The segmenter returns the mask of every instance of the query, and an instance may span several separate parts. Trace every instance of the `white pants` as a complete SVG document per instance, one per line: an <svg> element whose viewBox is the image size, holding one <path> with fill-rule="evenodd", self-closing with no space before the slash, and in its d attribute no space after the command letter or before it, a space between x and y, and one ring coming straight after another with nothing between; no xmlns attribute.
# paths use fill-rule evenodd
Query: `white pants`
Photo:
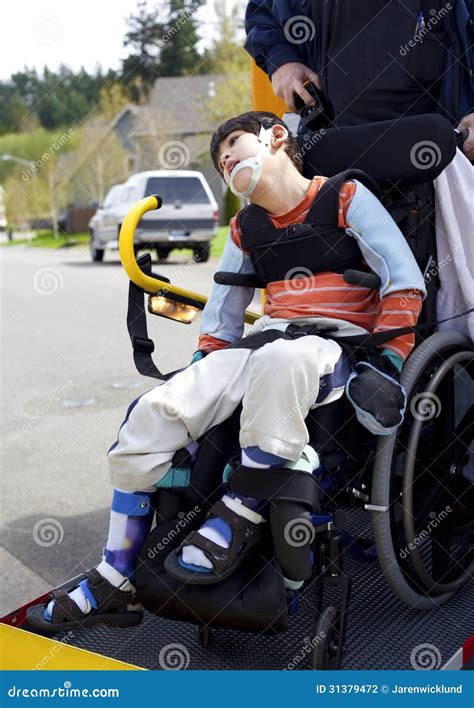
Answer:
<svg viewBox="0 0 474 708"><path fill-rule="evenodd" d="M111 481L114 486L131 491L145 489L162 479L170 467L175 452L200 437L212 427L228 419L242 401L243 406L239 438L241 447L257 446L263 450L291 460L297 460L309 440L305 419L310 409L336 400L342 396L348 372L341 364L341 347L334 341L311 335L293 340L279 339L256 350L238 349L216 351L141 396L130 408L127 417L119 431L118 440L108 453Z"/></svg>

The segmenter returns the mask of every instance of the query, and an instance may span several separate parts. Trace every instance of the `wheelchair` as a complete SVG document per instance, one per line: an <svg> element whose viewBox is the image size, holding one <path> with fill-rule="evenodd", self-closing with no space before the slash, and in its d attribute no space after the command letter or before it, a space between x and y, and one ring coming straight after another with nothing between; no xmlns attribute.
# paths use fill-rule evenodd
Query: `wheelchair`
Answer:
<svg viewBox="0 0 474 708"><path fill-rule="evenodd" d="M351 594L351 577L345 571L345 559L348 555L360 562L378 562L388 587L401 604L426 612L444 604L474 577L474 471L470 466L473 435L474 346L468 337L455 331L430 329L417 334L417 342L400 375L408 400L404 422L392 435L375 438L359 424L346 398L310 411L306 421L310 443L320 455L321 466L317 471L318 497L312 508L298 518L292 552L307 543L312 548L312 571L300 591L285 588L280 558L288 551L268 533L262 545L255 549L234 574L217 584L200 586L181 583L167 574L163 559L193 530L201 525L208 509L226 490L225 476L239 452L239 408L228 420L208 431L198 442L198 452L193 458L187 450L178 450L171 465L177 479L153 494L157 520L139 555L136 573L137 594L145 609L159 617L196 624L200 646L207 647L214 627L272 636L287 630L302 598L314 605L310 666L317 671L341 667ZM453 158L457 139L446 119L433 115L327 131L323 137L303 136L309 145L304 154L304 175L332 175L349 167L364 170L380 184L393 217L415 212L416 220L406 235L424 274L436 259L434 238L416 242L423 221L431 216L409 201L400 186L432 181ZM144 297L149 296L148 312L187 323L204 307L205 297L173 286L167 278L152 273L149 254L136 261L133 252L133 230L144 212L160 206L159 197L148 197L133 208L123 223L119 252L130 279L128 326L138 371L165 380L177 372L162 374L152 360L153 342L148 338ZM413 145L435 145L437 158L430 169L419 170L413 163ZM436 287L429 287L423 311L435 312ZM246 322L253 322L259 315L247 313ZM405 210L401 209L398 194L404 194Z"/></svg>

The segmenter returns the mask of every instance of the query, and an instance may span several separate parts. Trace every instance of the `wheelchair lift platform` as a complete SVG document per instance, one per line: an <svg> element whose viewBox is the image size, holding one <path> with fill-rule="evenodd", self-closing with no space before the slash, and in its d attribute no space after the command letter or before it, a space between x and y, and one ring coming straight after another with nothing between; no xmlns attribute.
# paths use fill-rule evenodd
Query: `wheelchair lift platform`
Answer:
<svg viewBox="0 0 474 708"><path fill-rule="evenodd" d="M353 670L368 670L430 668L460 668L474 653L474 594L472 584L465 586L445 604L432 611L421 611L405 607L391 592L382 575L377 561L357 562L347 554L345 558L345 571L352 576L352 588L342 669ZM54 645L65 643L68 649L75 647L90 653L88 668L119 668L164 669L162 656L172 646L184 659L187 670L309 670L315 618L314 603L314 588L310 587L300 597L299 612L290 617L288 631L272 637L217 628L212 630L212 637L206 649L199 645L197 627L191 624L163 619L146 612L140 625L130 630L103 626L61 633L51 637ZM28 626L22 623L27 607L23 607L0 620L4 624L23 628L17 634L25 635L26 641L31 648L39 636L32 637ZM48 668L80 668L86 653L82 651L76 655L57 652L57 659ZM348 513L348 530L369 536L368 517L357 509ZM450 659L459 653L464 644L464 657L449 666ZM41 642L38 646L38 662L48 650ZM14 668L32 668L36 662L31 666L17 664Z"/></svg>

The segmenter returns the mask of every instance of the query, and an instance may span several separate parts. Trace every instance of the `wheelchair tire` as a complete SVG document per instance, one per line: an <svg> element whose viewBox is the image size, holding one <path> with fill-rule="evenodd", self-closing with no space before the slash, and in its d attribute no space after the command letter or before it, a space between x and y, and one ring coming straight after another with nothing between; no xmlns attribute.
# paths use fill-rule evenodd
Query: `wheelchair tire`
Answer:
<svg viewBox="0 0 474 708"><path fill-rule="evenodd" d="M389 511L372 511L375 540L379 562L386 581L397 598L407 606L421 610L429 610L445 603L470 579L470 566L461 578L460 582L452 584L455 589L447 592L442 591L442 584L439 593L423 591L422 582L410 583L402 569L394 544L392 511L390 507L393 502L392 496L394 483L392 472L398 439L403 430L403 424L394 435L379 438L373 473L371 503L378 506L389 507ZM472 344L468 338L460 333L452 331L440 331L429 337L412 353L403 370L401 380L406 389L408 402L422 376L436 355L449 355L462 352L469 354L472 350ZM415 458L418 447L413 450L407 448L407 457Z"/></svg>
<svg viewBox="0 0 474 708"><path fill-rule="evenodd" d="M322 638L322 640L316 642L311 654L311 668L314 670L337 670L340 668L342 656L342 648L340 644L342 640L341 633L341 621L340 614L335 606L328 606L321 613L317 621L314 635L314 639Z"/></svg>

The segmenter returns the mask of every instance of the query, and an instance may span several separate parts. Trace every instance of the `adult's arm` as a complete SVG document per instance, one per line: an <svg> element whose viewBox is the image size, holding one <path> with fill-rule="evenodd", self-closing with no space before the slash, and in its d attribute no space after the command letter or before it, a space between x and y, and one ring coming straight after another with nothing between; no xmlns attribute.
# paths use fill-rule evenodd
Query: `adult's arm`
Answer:
<svg viewBox="0 0 474 708"><path fill-rule="evenodd" d="M281 65L292 62L300 62L307 65L310 55L308 44L312 42L299 42L298 38L294 39L291 29L295 27L295 17L305 16L305 7L309 2L292 3L287 0L251 0L247 5L245 17L245 29L247 36L245 48L255 61L258 66L270 77ZM308 16L309 37L314 33Z"/></svg>

